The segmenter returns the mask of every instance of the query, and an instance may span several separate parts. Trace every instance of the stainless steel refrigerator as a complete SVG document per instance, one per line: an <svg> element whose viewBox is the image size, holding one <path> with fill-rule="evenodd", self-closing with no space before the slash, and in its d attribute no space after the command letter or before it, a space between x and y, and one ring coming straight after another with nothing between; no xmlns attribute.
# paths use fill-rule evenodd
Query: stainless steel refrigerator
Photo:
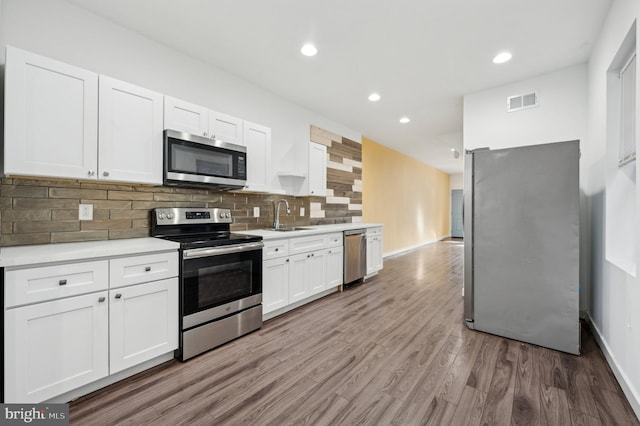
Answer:
<svg viewBox="0 0 640 426"><path fill-rule="evenodd" d="M469 328L579 355L580 340L579 317L579 141L555 143L495 150L481 149L467 152L465 159L464 192L464 317Z"/></svg>

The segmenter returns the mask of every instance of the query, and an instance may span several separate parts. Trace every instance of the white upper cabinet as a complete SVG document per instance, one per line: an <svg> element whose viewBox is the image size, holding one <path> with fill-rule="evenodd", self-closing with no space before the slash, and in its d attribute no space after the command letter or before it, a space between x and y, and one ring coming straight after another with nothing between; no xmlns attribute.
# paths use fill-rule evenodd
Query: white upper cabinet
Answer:
<svg viewBox="0 0 640 426"><path fill-rule="evenodd" d="M28 52L8 46L7 50L5 111L4 174L104 180L157 184L162 184L162 95L142 88Z"/></svg>
<svg viewBox="0 0 640 426"><path fill-rule="evenodd" d="M202 106L194 104L178 99L166 96L164 103L164 128L216 139L226 142L243 145L243 120L239 118L214 111Z"/></svg>
<svg viewBox="0 0 640 426"><path fill-rule="evenodd" d="M246 190L264 192L269 191L271 153L271 129L261 125L244 121L244 144L247 149L247 181Z"/></svg>
<svg viewBox="0 0 640 426"><path fill-rule="evenodd" d="M99 179L162 185L162 169L163 149L162 142L163 120L163 98L161 94L124 82L100 75L99 90Z"/></svg>
<svg viewBox="0 0 640 426"><path fill-rule="evenodd" d="M15 48L7 46L5 85L5 144L4 173L9 174L74 178L95 178L97 165L98 74Z"/></svg>
<svg viewBox="0 0 640 426"><path fill-rule="evenodd" d="M170 97L165 96L164 101L164 128L202 136L209 136L209 110L205 107Z"/></svg>
<svg viewBox="0 0 640 426"><path fill-rule="evenodd" d="M215 139L230 143L244 145L243 136L243 119L238 118L214 111L209 111L209 134Z"/></svg>
<svg viewBox="0 0 640 426"><path fill-rule="evenodd" d="M327 146L311 142L309 143L309 171L308 175L309 185L309 195L318 196L326 196L327 177L327 173L326 169L327 165Z"/></svg>

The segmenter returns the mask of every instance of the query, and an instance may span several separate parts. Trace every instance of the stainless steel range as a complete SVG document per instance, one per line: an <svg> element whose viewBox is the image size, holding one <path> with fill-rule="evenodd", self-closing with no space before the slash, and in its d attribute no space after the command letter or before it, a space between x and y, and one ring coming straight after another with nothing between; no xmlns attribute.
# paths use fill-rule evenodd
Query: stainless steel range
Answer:
<svg viewBox="0 0 640 426"><path fill-rule="evenodd" d="M152 236L180 242L180 346L176 353L176 358L183 361L257 329L262 326L262 237L230 233L231 213L229 209L217 208L157 208L152 211Z"/></svg>

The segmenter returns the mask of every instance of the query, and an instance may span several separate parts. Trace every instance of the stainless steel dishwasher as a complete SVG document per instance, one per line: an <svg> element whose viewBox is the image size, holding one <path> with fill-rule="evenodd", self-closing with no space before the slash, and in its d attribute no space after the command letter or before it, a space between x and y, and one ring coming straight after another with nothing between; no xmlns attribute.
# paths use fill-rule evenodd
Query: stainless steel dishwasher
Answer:
<svg viewBox="0 0 640 426"><path fill-rule="evenodd" d="M365 234L367 232L363 229L352 230L344 231L344 285L349 284L355 281L360 280L366 275L366 243Z"/></svg>

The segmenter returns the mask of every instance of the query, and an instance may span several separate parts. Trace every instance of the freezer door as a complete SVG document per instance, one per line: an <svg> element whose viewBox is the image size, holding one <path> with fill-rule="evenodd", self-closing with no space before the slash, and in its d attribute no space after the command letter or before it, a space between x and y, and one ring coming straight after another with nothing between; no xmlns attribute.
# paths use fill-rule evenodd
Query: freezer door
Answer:
<svg viewBox="0 0 640 426"><path fill-rule="evenodd" d="M483 331L574 354L579 353L579 141L566 142L508 149L475 152L473 162L473 289L474 329Z"/></svg>

